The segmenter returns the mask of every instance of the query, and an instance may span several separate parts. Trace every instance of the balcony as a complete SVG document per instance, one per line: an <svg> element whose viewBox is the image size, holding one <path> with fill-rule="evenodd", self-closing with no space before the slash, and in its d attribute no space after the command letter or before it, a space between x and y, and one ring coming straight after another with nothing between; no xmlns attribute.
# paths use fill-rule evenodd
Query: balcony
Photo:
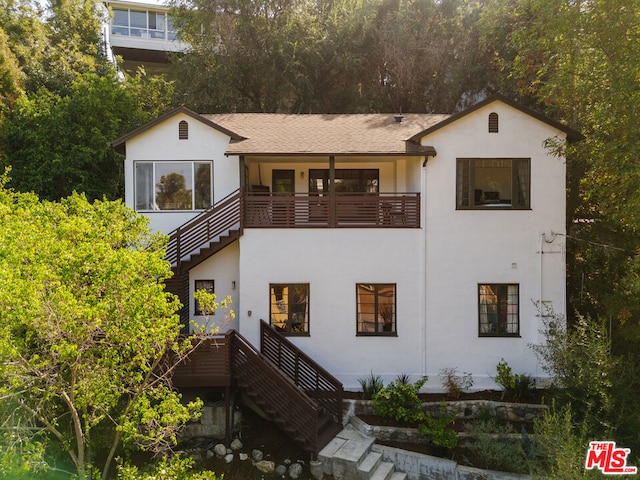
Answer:
<svg viewBox="0 0 640 480"><path fill-rule="evenodd" d="M284 194L274 193L247 193L244 198L243 227L249 228L420 228L420 193L337 193L333 195L323 195L303 193Z"/></svg>

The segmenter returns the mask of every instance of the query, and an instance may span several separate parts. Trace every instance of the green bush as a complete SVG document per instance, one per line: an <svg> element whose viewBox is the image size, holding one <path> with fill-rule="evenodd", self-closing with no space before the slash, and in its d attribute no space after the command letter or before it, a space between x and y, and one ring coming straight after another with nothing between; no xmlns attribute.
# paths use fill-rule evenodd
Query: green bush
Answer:
<svg viewBox="0 0 640 480"><path fill-rule="evenodd" d="M518 473L528 473L528 464L526 454L522 442L514 439L499 438L500 435L516 433L512 425L508 423L504 424L493 419L489 420L476 420L465 425L465 431L475 436L464 445L471 454L469 462L478 468L513 472Z"/></svg>
<svg viewBox="0 0 640 480"><path fill-rule="evenodd" d="M513 374L511 368L503 357L496 367L497 374L495 378L496 383L500 384L503 389L502 398L506 394L513 400L518 401L531 396L535 387L535 381L531 376L521 373L517 374Z"/></svg>
<svg viewBox="0 0 640 480"><path fill-rule="evenodd" d="M172 457L171 459L163 458L156 464L140 472L138 467L126 464L122 464L118 466L117 480L223 480L223 476L218 476L214 472L207 470L198 471L193 468L194 462L191 458L186 458Z"/></svg>
<svg viewBox="0 0 640 480"><path fill-rule="evenodd" d="M425 416L423 424L420 424L418 428L421 433L427 436L434 445L451 449L455 448L458 444L458 436L453 426L457 416L455 412L447 412L444 400L440 406L440 413L438 417L430 416Z"/></svg>
<svg viewBox="0 0 640 480"><path fill-rule="evenodd" d="M373 396L372 403L375 413L387 421L394 421L412 424L421 422L424 417L421 406L421 401L418 395L419 391L429 378L424 377L414 383L404 383L398 379L380 390Z"/></svg>
<svg viewBox="0 0 640 480"><path fill-rule="evenodd" d="M378 393L384 386L383 381L379 375L374 375L372 371L367 377L357 379L362 389L364 399L371 400L377 392Z"/></svg>

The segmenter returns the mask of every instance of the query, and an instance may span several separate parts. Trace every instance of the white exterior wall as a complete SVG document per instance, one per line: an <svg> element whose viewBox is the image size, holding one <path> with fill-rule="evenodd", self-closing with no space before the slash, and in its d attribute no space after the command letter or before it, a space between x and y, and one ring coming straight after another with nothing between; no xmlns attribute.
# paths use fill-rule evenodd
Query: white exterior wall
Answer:
<svg viewBox="0 0 640 480"><path fill-rule="evenodd" d="M211 331L211 327L218 328L221 333L231 329L239 330L239 317L231 318L230 311L236 313L239 306L239 293L240 289L239 274L239 242L234 242L206 261L190 270L189 274L190 292L195 292L195 280L214 280L214 288L216 296L216 301L220 304L227 296L231 296L231 304L228 310L219 309L210 319L200 316L195 316L195 302L192 294L190 298L189 310L190 314L189 318Z"/></svg>
<svg viewBox="0 0 640 480"><path fill-rule="evenodd" d="M240 294L240 333L255 345L259 345L259 320L269 321L269 283L308 283L310 288L309 325L309 337L293 336L287 337L312 358L344 383L346 389L359 389L358 379L366 376L371 372L380 375L387 381L393 380L399 372L421 376L424 335L420 334L424 324L420 300L423 292L421 267L424 263L420 248L422 235L420 229L246 229L240 240L240 275L242 287ZM396 283L397 317L397 337L356 336L356 283Z"/></svg>
<svg viewBox="0 0 640 480"><path fill-rule="evenodd" d="M185 114L178 114L127 141L126 145L125 176L125 204L135 208L134 161L156 161L160 160L175 161L213 161L213 195L214 203L228 195L239 188L239 166L237 157L226 157L224 154L230 138L207 125ZM200 211L168 212L144 212L149 217L152 230L168 233L200 213ZM178 140L178 123L183 120L187 121L189 126L189 138L185 140Z"/></svg>
<svg viewBox="0 0 640 480"><path fill-rule="evenodd" d="M472 113L424 138L422 143L435 146L437 156L429 160L425 171L426 209L426 269L427 373L431 379L428 386L436 389L439 385L438 375L443 368L457 368L459 372L473 372L475 389L492 387L497 364L503 357L516 373L544 376L529 345L541 341L541 319L533 302L541 300L551 302L556 313L565 314L565 160L549 156L543 147L544 140L556 136L564 139L565 134L502 103L494 103ZM531 210L456 210L456 161L458 157L514 158L531 158ZM478 287L479 283L515 283L520 285L520 337L478 337ZM489 112L499 113L499 133L488 133L487 121ZM542 263L540 254L541 240L544 253ZM552 236L552 231L561 235Z"/></svg>

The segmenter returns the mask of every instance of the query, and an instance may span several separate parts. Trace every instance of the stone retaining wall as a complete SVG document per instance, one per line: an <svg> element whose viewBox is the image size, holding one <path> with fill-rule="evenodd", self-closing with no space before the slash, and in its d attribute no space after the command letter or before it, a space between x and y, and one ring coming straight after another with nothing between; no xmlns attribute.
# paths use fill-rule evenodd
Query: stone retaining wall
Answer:
<svg viewBox="0 0 640 480"><path fill-rule="evenodd" d="M470 419L481 418L486 418L486 416L493 416L511 421L533 422L534 419L540 416L549 407L545 405L504 402L499 402L484 400L466 400L468 401L443 402L447 413L455 413L458 418ZM370 400L360 400L348 399L343 401L343 410L350 415L376 415ZM442 404L437 402L427 402L422 404L423 410L426 413L436 417L440 416Z"/></svg>

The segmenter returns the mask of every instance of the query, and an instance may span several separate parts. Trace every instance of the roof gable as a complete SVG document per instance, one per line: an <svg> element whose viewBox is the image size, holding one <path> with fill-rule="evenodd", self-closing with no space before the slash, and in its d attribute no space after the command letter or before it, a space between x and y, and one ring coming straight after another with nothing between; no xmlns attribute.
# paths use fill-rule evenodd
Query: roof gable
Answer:
<svg viewBox="0 0 640 480"><path fill-rule="evenodd" d="M444 120L412 136L409 140L418 143L426 136L490 104L498 101L503 103L559 130L567 134L567 139L572 142L579 141L584 139L583 135L577 131L559 122L531 109L522 106L510 99L500 94L494 94L479 102L467 109L456 114L450 116Z"/></svg>
<svg viewBox="0 0 640 480"><path fill-rule="evenodd" d="M183 106L179 106L169 111L152 121L139 127L111 142L110 146L114 148L118 153L124 153L126 142L135 137L147 131L173 117L179 114L184 114L228 136L233 140L242 140L243 137L221 126Z"/></svg>

